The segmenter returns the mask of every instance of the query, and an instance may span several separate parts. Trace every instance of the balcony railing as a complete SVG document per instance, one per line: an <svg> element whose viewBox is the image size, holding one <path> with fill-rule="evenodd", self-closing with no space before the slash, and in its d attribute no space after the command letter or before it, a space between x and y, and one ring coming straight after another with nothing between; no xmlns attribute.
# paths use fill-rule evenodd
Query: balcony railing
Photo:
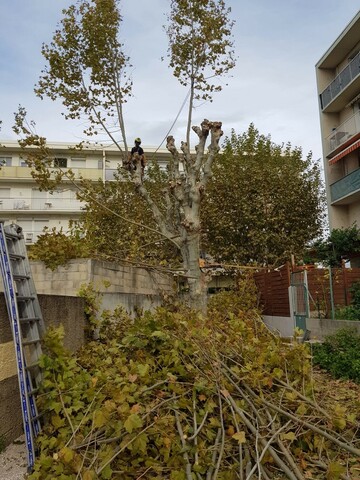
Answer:
<svg viewBox="0 0 360 480"><path fill-rule="evenodd" d="M13 166L9 167L3 166L0 171L0 178L19 179L29 179L33 180L31 173L31 169L27 167ZM71 169L75 176L75 179L82 177L88 180L92 180L97 181L98 179L103 177L103 170L96 168L73 168Z"/></svg>
<svg viewBox="0 0 360 480"><path fill-rule="evenodd" d="M331 132L331 134L326 138L326 142L325 146L326 150L325 154L329 157L333 155L330 154L336 154L339 148L343 145L351 143L351 139L360 133L360 111L359 111L344 122Z"/></svg>
<svg viewBox="0 0 360 480"><path fill-rule="evenodd" d="M359 168L339 180L330 186L331 203L339 203L342 199L341 203L345 204L347 203L351 203L351 196L356 193L360 192L360 168Z"/></svg>
<svg viewBox="0 0 360 480"><path fill-rule="evenodd" d="M72 199L56 198L52 199L30 198L23 197L21 198L0 198L0 210L5 211L25 211L46 211L50 213L53 211L54 213L59 212L80 212L83 206L83 203L76 199Z"/></svg>
<svg viewBox="0 0 360 480"><path fill-rule="evenodd" d="M360 73L360 51L339 74L335 78L326 88L320 95L321 108L324 109L355 79Z"/></svg>

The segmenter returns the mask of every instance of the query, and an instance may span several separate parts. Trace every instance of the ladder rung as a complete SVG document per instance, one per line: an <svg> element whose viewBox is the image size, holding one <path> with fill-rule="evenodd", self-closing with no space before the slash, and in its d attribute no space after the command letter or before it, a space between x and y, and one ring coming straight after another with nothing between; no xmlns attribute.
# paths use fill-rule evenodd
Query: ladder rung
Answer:
<svg viewBox="0 0 360 480"><path fill-rule="evenodd" d="M9 256L11 260L24 260L25 258L25 256L23 255L13 253L9 253Z"/></svg>
<svg viewBox="0 0 360 480"><path fill-rule="evenodd" d="M31 317L27 318L19 318L19 322L22 323L36 322L40 320L40 318L38 317Z"/></svg>
<svg viewBox="0 0 360 480"><path fill-rule="evenodd" d="M11 233L9 232L5 232L5 237L9 239L12 239L19 240L19 236L16 234Z"/></svg>
<svg viewBox="0 0 360 480"><path fill-rule="evenodd" d="M45 415L45 412L40 412L42 413L38 413L36 416L32 417L31 416L31 421L33 422L39 419Z"/></svg>
<svg viewBox="0 0 360 480"><path fill-rule="evenodd" d="M36 393L38 393L39 389L38 387L34 388L33 388L27 392L28 394L28 396L32 396Z"/></svg>
<svg viewBox="0 0 360 480"><path fill-rule="evenodd" d="M38 338L39 339L35 339L26 341L26 340L21 343L25 346L34 344L39 343L42 341Z"/></svg>
<svg viewBox="0 0 360 480"><path fill-rule="evenodd" d="M34 362L34 363L27 365L26 365L25 369L28 370L39 367L39 362Z"/></svg>
<svg viewBox="0 0 360 480"><path fill-rule="evenodd" d="M24 301L33 300L34 298L34 296L29 296L17 295L16 297L17 301Z"/></svg>
<svg viewBox="0 0 360 480"><path fill-rule="evenodd" d="M30 276L26 275L13 274L13 279L16 281L25 280L29 280L30 278Z"/></svg>

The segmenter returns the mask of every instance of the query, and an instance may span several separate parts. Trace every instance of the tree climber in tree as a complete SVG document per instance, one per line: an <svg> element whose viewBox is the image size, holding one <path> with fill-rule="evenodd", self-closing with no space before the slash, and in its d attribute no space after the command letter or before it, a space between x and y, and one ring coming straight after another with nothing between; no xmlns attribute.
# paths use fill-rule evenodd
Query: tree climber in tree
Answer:
<svg viewBox="0 0 360 480"><path fill-rule="evenodd" d="M138 136L134 141L135 145L132 149L130 155L129 153L128 166L129 171L133 171L136 170L138 162L140 161L141 166L142 170L142 174L144 173L144 169L146 165L146 161L145 157L144 152L141 146L141 140Z"/></svg>

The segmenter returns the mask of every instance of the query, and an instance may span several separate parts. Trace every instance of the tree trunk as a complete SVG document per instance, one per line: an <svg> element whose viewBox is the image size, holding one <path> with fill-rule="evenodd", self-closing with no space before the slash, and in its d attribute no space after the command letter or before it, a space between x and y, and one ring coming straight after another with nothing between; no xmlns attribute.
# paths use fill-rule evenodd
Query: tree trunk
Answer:
<svg viewBox="0 0 360 480"><path fill-rule="evenodd" d="M196 309L205 313L207 304L207 276L201 271L199 262L200 256L200 233L193 233L188 235L181 249L181 253L183 260L183 265L187 279L188 290L187 297L187 304L192 308Z"/></svg>

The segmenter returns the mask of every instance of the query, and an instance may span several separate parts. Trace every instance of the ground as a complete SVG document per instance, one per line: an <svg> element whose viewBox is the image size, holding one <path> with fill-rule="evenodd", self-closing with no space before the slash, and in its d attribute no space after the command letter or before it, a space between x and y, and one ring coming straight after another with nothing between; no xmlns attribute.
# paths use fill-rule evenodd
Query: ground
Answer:
<svg viewBox="0 0 360 480"><path fill-rule="evenodd" d="M341 401L342 405L346 405L354 413L360 417L360 411L359 406L360 400L360 384L356 384L350 381L336 380L325 372L315 369L314 373L317 395L318 398L325 399L325 404L330 404L334 401ZM9 445L4 452L0 453L0 480L25 480L27 469L26 460L26 452L24 436L22 436ZM359 475L354 480L360 479L360 464L359 467Z"/></svg>
<svg viewBox="0 0 360 480"><path fill-rule="evenodd" d="M26 478L27 466L26 453L25 440L24 435L16 440L5 449L0 455L0 480L22 480Z"/></svg>

